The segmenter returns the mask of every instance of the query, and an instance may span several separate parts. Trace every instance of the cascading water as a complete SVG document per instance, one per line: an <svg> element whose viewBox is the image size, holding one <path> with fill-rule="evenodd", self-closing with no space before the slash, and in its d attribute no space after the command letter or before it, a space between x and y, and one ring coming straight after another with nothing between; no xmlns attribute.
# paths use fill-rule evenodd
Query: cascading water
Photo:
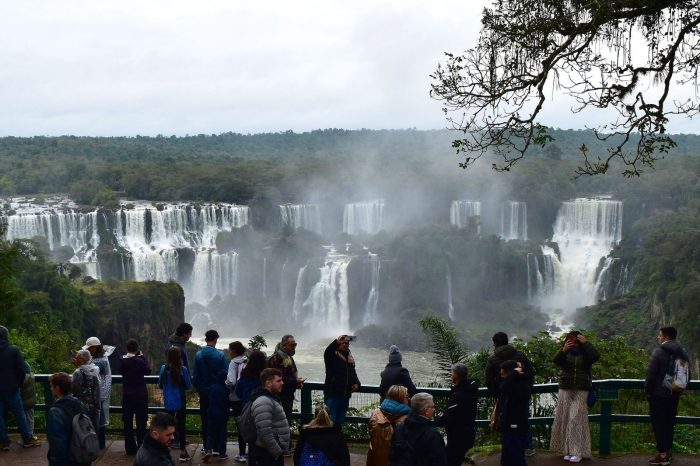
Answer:
<svg viewBox="0 0 700 466"><path fill-rule="evenodd" d="M447 299L448 311L448 315L449 319L453 321L455 320L454 309L452 294L452 280L450 267L448 262L446 265Z"/></svg>
<svg viewBox="0 0 700 466"><path fill-rule="evenodd" d="M352 257L344 254L339 254L334 248L328 248L324 263L320 268L320 279L313 287L296 314L305 326L322 330L335 329L342 333L350 330L349 322L350 318L347 269ZM300 270L298 285L302 282L303 274ZM299 289L295 293L295 302L298 294Z"/></svg>
<svg viewBox="0 0 700 466"><path fill-rule="evenodd" d="M544 309L570 311L583 306L595 304L597 297L597 284L600 273L605 267L599 270L600 260L608 255L616 244L621 240L623 206L621 201L601 198L580 198L562 203L555 222L552 243L557 243L558 253L552 246L546 245L542 247L543 265L539 264L536 257L532 256L527 262L531 278L533 273L537 277L529 279L538 289L530 294Z"/></svg>
<svg viewBox="0 0 700 466"><path fill-rule="evenodd" d="M302 228L322 235L321 226L321 222L319 206L316 204L285 204L279 206L280 210L280 216L282 225L286 225L294 229Z"/></svg>
<svg viewBox="0 0 700 466"><path fill-rule="evenodd" d="M370 201L346 204L344 209L343 220L343 232L352 235L356 235L362 232L371 234L375 234L383 228L384 202L383 198Z"/></svg>
<svg viewBox="0 0 700 466"><path fill-rule="evenodd" d="M123 279L140 281L155 280L164 282L173 280L182 282L188 301L206 304L215 296L236 294L238 283L238 255L234 252L221 253L215 248L218 233L241 227L248 223L249 207L223 203L198 206L184 203L154 205L147 202L130 203L115 211L99 211L107 236L101 239L98 227L98 210L84 213L77 211L75 204L68 200L52 200L50 204L38 205L31 201L11 200L10 205L11 214L5 217L8 227L6 235L7 240L22 238L45 237L51 252L70 245L74 253L70 261L82 265L87 273L97 278L101 277L97 251L99 245L115 245L119 254L113 274ZM187 276L181 276L180 249L193 251L194 263Z"/></svg>
<svg viewBox="0 0 700 466"><path fill-rule="evenodd" d="M381 265L378 254L374 254L370 252L369 254L371 271L371 286L365 306L364 325L369 325L377 322L377 306L379 298L379 277Z"/></svg>
<svg viewBox="0 0 700 466"><path fill-rule="evenodd" d="M500 236L507 240L527 240L527 208L525 202L513 201L506 201L501 204L501 231Z"/></svg>
<svg viewBox="0 0 700 466"><path fill-rule="evenodd" d="M468 200L456 200L452 202L450 210L450 223L460 228L468 227L470 218L481 216L481 202ZM477 224L477 233L480 233L480 225Z"/></svg>

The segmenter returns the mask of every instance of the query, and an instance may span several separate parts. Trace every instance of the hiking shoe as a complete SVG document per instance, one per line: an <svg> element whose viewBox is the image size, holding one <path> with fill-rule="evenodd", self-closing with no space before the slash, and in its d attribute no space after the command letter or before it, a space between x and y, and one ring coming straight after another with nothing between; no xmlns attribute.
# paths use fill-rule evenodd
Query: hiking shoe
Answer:
<svg viewBox="0 0 700 466"><path fill-rule="evenodd" d="M207 450L202 457L203 462L208 463L213 454L212 450Z"/></svg>
<svg viewBox="0 0 700 466"><path fill-rule="evenodd" d="M581 462L583 458L581 456L575 455L570 457L569 462L576 463Z"/></svg>
<svg viewBox="0 0 700 466"><path fill-rule="evenodd" d="M221 460L225 460L229 458L229 456L228 455L224 453L225 454L219 455L218 454L218 458Z"/></svg>
<svg viewBox="0 0 700 466"><path fill-rule="evenodd" d="M10 445L9 441L1 441L0 444L0 450L3 451L9 451L10 449Z"/></svg>
<svg viewBox="0 0 700 466"><path fill-rule="evenodd" d="M22 445L24 448L28 448L40 446L42 444L41 443L38 439L31 437L23 440Z"/></svg>
<svg viewBox="0 0 700 466"><path fill-rule="evenodd" d="M670 457L671 456L662 456L658 453L654 458L649 461L649 464L654 465L658 465L667 466L671 464Z"/></svg>
<svg viewBox="0 0 700 466"><path fill-rule="evenodd" d="M232 459L236 462L243 463L247 462L247 455L237 455Z"/></svg>
<svg viewBox="0 0 700 466"><path fill-rule="evenodd" d="M187 462L192 460L192 457L185 451L180 454L179 459L180 462Z"/></svg>
<svg viewBox="0 0 700 466"><path fill-rule="evenodd" d="M525 456L530 457L534 456L536 452L537 451L533 448L534 449L525 449Z"/></svg>
<svg viewBox="0 0 700 466"><path fill-rule="evenodd" d="M563 457L564 461L570 461L571 457L571 455L566 455Z"/></svg>

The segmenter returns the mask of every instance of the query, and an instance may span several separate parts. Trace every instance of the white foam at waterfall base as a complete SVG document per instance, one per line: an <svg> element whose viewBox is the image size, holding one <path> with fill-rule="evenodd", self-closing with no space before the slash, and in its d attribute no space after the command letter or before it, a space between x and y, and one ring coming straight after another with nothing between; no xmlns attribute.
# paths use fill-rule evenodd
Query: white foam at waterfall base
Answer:
<svg viewBox="0 0 700 466"><path fill-rule="evenodd" d="M315 204L285 204L279 206L281 223L295 229L301 228L321 234L321 224L319 206Z"/></svg>
<svg viewBox="0 0 700 466"><path fill-rule="evenodd" d="M552 241L558 245L560 258L552 247L543 246L542 251L545 262L545 276L542 277L541 286L537 293L537 300L541 307L551 313L558 309L565 315L580 307L595 304L597 299L596 292L597 273L601 258L606 257L621 239L622 223L622 202L606 199L576 199L571 201L564 202L559 210L555 224Z"/></svg>

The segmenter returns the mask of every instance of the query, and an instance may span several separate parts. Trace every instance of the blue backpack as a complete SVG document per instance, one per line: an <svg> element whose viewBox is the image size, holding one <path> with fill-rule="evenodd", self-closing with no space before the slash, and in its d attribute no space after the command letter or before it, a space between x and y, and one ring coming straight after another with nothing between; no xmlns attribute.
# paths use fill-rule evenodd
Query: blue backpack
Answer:
<svg viewBox="0 0 700 466"><path fill-rule="evenodd" d="M308 444L305 444L302 451L300 461L300 466L335 466L322 451L315 449Z"/></svg>

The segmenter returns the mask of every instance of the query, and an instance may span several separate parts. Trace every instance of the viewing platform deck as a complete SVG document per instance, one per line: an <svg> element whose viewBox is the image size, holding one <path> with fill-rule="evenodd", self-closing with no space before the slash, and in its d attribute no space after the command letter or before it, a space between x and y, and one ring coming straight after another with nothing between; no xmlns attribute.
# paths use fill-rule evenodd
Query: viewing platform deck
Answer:
<svg viewBox="0 0 700 466"><path fill-rule="evenodd" d="M15 442L11 447L10 451L0 452L0 466L36 466L47 465L46 455L48 450L48 445L45 441L45 437L39 436L43 443L40 447L25 449ZM93 466L132 466L134 458L127 456L124 452L123 440L108 440L107 447ZM646 466L652 455L628 454L620 454L607 457L595 457L585 460L580 464L587 465L616 466ZM542 451L527 459L530 466L561 466L566 464L559 455ZM188 446L188 451L194 457L191 461L182 463L178 461L179 450L172 450L173 458L176 464L189 465L204 465L200 451L201 445L193 443ZM238 447L236 442L229 442L228 447L229 458L225 460L220 460L214 456L207 464L211 465L230 466L248 463L236 463L233 459ZM365 466L366 460L365 452L367 447L363 445L351 445L351 466ZM672 466L696 466L700 464L700 455L674 455ZM500 453L494 453L489 455L478 455L474 457L475 463L482 466L500 466ZM285 466L293 466L293 460L289 456L285 461Z"/></svg>

